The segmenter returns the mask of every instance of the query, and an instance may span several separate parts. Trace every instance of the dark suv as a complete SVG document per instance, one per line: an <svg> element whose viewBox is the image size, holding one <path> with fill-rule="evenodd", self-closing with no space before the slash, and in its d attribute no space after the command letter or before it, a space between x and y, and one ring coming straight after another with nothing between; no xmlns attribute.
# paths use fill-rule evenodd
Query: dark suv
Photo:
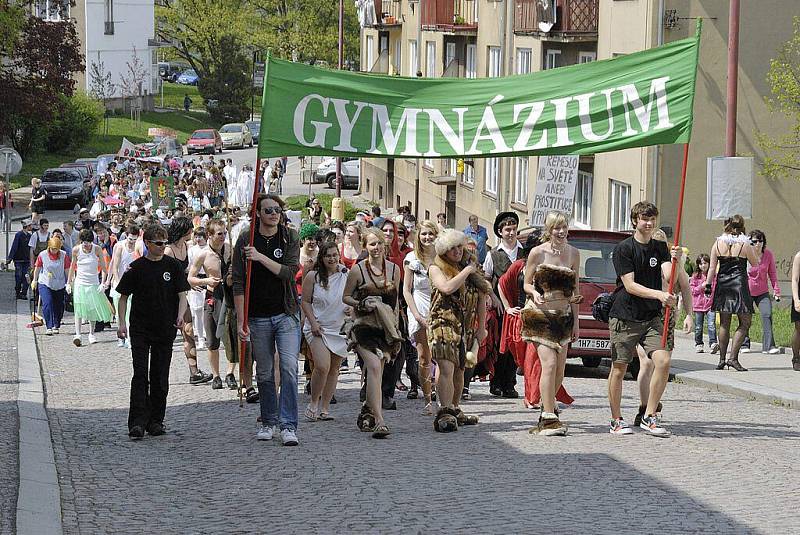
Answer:
<svg viewBox="0 0 800 535"><path fill-rule="evenodd" d="M91 199L91 180L82 173L80 169L65 167L47 169L41 176L42 186L48 194L45 203L46 207L52 206L58 204L78 204L82 207L87 206Z"/></svg>

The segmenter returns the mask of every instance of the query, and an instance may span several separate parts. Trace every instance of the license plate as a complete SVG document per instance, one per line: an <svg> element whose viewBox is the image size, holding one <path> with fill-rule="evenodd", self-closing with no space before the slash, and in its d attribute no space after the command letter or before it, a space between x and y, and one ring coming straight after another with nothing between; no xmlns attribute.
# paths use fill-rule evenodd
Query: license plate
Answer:
<svg viewBox="0 0 800 535"><path fill-rule="evenodd" d="M572 348L578 349L601 350L610 350L610 341L606 339L579 339L572 344Z"/></svg>
<svg viewBox="0 0 800 535"><path fill-rule="evenodd" d="M52 198L58 200L63 199L67 199L67 195L52 195Z"/></svg>

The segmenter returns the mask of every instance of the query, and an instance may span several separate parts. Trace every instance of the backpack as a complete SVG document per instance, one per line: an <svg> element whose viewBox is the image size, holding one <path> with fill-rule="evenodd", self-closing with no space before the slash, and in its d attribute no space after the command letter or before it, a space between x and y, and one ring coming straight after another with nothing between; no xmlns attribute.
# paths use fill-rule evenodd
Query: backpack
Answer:
<svg viewBox="0 0 800 535"><path fill-rule="evenodd" d="M618 291L623 287L619 286L612 292L606 292L600 293L592 303L592 315L595 320L605 323L609 323L609 315Z"/></svg>

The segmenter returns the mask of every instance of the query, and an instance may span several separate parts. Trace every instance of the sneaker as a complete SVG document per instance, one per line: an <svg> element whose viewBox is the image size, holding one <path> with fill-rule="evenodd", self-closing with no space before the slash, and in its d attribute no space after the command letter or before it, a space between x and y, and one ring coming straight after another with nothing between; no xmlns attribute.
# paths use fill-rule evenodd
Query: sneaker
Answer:
<svg viewBox="0 0 800 535"><path fill-rule="evenodd" d="M125 346L125 339L120 339L122 338L118 339L117 346L119 348L124 348Z"/></svg>
<svg viewBox="0 0 800 535"><path fill-rule="evenodd" d="M781 353L781 348L775 347L770 348L767 353L772 355Z"/></svg>
<svg viewBox="0 0 800 535"><path fill-rule="evenodd" d="M392 398L383 397L382 402L382 409L385 410L397 410L396 403Z"/></svg>
<svg viewBox="0 0 800 535"><path fill-rule="evenodd" d="M126 337L124 345L126 347L124 348L131 349L131 343L130 338L127 338Z"/></svg>
<svg viewBox="0 0 800 535"><path fill-rule="evenodd" d="M715 354L719 352L719 344L715 342L716 343L712 343L710 347L710 352L711 354Z"/></svg>
<svg viewBox="0 0 800 535"><path fill-rule="evenodd" d="M281 435L282 443L285 446L297 446L299 443L295 431L287 428L280 431Z"/></svg>
<svg viewBox="0 0 800 535"><path fill-rule="evenodd" d="M227 387L231 390L235 390L238 388L238 384L234 375L234 374L231 373L226 375L225 382Z"/></svg>
<svg viewBox="0 0 800 535"><path fill-rule="evenodd" d="M48 328L45 332L45 335L49 336L53 335L53 330Z"/></svg>
<svg viewBox="0 0 800 535"><path fill-rule="evenodd" d="M567 432L567 427L561 422L556 414L552 413L542 413L536 427L528 431L532 434L536 434L544 436L566 436Z"/></svg>
<svg viewBox="0 0 800 535"><path fill-rule="evenodd" d="M79 335L75 335L73 339L73 344L77 347L81 347L82 343L81 336Z"/></svg>
<svg viewBox="0 0 800 535"><path fill-rule="evenodd" d="M88 336L88 341L90 345L96 343L97 341L96 336L95 338L94 334L90 333Z"/></svg>
<svg viewBox="0 0 800 535"><path fill-rule="evenodd" d="M750 353L751 351L752 350L748 347L741 347L739 353Z"/></svg>
<svg viewBox="0 0 800 535"><path fill-rule="evenodd" d="M349 368L348 363L346 359L343 359L340 365L340 370L346 371L350 369Z"/></svg>
<svg viewBox="0 0 800 535"><path fill-rule="evenodd" d="M267 426L261 425L256 436L257 440L265 441L272 440L274 435L274 430L273 426Z"/></svg>
<svg viewBox="0 0 800 535"><path fill-rule="evenodd" d="M646 405L640 405L636 416L634 422L634 426L640 426L641 423L646 411ZM658 403L656 411L657 415L660 415L663 409L663 406L661 402Z"/></svg>
<svg viewBox="0 0 800 535"><path fill-rule="evenodd" d="M413 385L409 389L407 395L407 399L418 399L419 395L419 391L417 386Z"/></svg>
<svg viewBox="0 0 800 535"><path fill-rule="evenodd" d="M212 381L212 389L222 389L223 385L221 377L217 376L215 376Z"/></svg>
<svg viewBox="0 0 800 535"><path fill-rule="evenodd" d="M626 435L633 434L633 432L629 425L621 418L617 419L612 419L610 422L610 428L609 433L615 435Z"/></svg>
<svg viewBox="0 0 800 535"><path fill-rule="evenodd" d="M704 345L702 344L697 344L695 347L695 352L698 353L704 353Z"/></svg>
<svg viewBox="0 0 800 535"><path fill-rule="evenodd" d="M52 331L54 335L60 334L58 333L60 332L59 328L53 328Z"/></svg>
<svg viewBox="0 0 800 535"><path fill-rule="evenodd" d="M213 379L213 375L202 372L202 370L198 370L197 374L190 375L189 381L191 385L196 385L208 382Z"/></svg>
<svg viewBox="0 0 800 535"><path fill-rule="evenodd" d="M147 426L146 432L152 436L161 436L166 434L166 429L163 423L159 422L153 422Z"/></svg>
<svg viewBox="0 0 800 535"><path fill-rule="evenodd" d="M463 400L467 401L472 399L468 388L464 387L462 391L461 398Z"/></svg>
<svg viewBox="0 0 800 535"><path fill-rule="evenodd" d="M652 416L644 416L640 424L640 428L644 430L653 436L664 438L670 436L670 432L666 429L661 426L658 417L650 415Z"/></svg>
<svg viewBox="0 0 800 535"><path fill-rule="evenodd" d="M513 399L517 399L519 396L518 392L513 388L509 388L511 389L503 390L502 393L502 398Z"/></svg>
<svg viewBox="0 0 800 535"><path fill-rule="evenodd" d="M130 428L128 433L129 437L133 440L138 440L144 437L144 430L142 426L138 425L135 425Z"/></svg>
<svg viewBox="0 0 800 535"><path fill-rule="evenodd" d="M258 392L254 387L250 386L246 390L245 394L246 402L251 404L258 403L260 399L260 396Z"/></svg>

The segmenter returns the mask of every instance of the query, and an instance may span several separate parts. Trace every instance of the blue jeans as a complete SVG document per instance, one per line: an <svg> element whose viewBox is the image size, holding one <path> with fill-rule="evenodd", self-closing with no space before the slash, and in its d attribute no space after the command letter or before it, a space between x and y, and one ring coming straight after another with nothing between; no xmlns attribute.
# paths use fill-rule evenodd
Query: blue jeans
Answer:
<svg viewBox="0 0 800 535"><path fill-rule="evenodd" d="M695 345L703 345L703 326L704 316L707 322L709 345L717 344L716 323L716 312L712 311L704 312L699 312L695 311L694 314Z"/></svg>
<svg viewBox="0 0 800 535"><path fill-rule="evenodd" d="M300 342L300 327L298 318L285 314L281 314L267 318L249 318L248 323L253 354L256 365L256 376L259 389L262 426L278 426L282 429L296 430L298 426L298 369ZM274 357L276 349L279 355L281 384L279 401L277 396L274 378Z"/></svg>
<svg viewBox="0 0 800 535"><path fill-rule="evenodd" d="M46 328L50 329L55 328L60 328L64 312L65 298L66 293L65 289L53 290L43 284L39 284L38 289L42 304L42 314L45 321Z"/></svg>
<svg viewBox="0 0 800 535"><path fill-rule="evenodd" d="M28 288L28 284L26 276L30 268L30 262L19 262L15 260L14 262L15 270L15 289L17 296L27 296Z"/></svg>
<svg viewBox="0 0 800 535"><path fill-rule="evenodd" d="M773 335L773 331L771 318L772 314L772 301L769 292L757 296L753 296L754 305L757 307L761 318L763 338L762 339L762 352L768 351L775 346ZM743 343L742 347L750 348L750 339L749 332Z"/></svg>

